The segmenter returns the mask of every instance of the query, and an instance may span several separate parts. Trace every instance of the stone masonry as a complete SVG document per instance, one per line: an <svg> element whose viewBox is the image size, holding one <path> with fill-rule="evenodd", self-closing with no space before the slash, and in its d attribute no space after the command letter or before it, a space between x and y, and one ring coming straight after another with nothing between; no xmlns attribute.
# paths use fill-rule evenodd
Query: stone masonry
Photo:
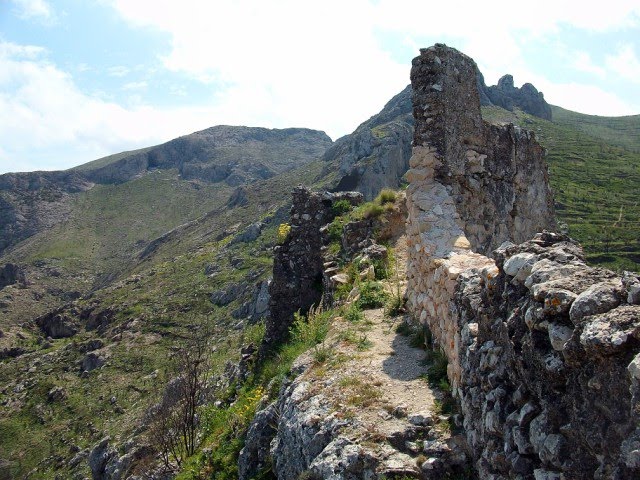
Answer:
<svg viewBox="0 0 640 480"><path fill-rule="evenodd" d="M314 305L319 306L322 297L323 261L321 249L324 243L319 229L334 219L333 203L339 200L346 200L355 206L363 201L362 194L355 192L312 192L301 185L293 190L293 204L291 210L291 231L283 243L274 248L274 256L273 279L269 287L270 300L269 305L270 314L266 321L266 330L264 339L260 349L260 356L264 355L287 337L294 318L294 313L298 311L304 314Z"/></svg>
<svg viewBox="0 0 640 480"><path fill-rule="evenodd" d="M408 179L408 306L415 318L430 327L435 342L449 358L448 375L463 414L466 434L480 478L565 479L632 479L640 476L640 280L637 276L616 274L586 266L581 248L569 238L542 231L555 225L543 150L529 133L512 126L496 127L484 123L480 115L475 62L456 50L437 44L414 59L412 73L415 118L414 147Z"/></svg>

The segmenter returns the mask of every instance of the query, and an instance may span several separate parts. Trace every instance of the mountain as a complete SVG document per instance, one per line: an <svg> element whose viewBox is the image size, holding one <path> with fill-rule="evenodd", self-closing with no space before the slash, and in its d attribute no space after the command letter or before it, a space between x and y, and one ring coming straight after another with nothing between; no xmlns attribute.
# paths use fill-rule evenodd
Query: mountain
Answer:
<svg viewBox="0 0 640 480"><path fill-rule="evenodd" d="M520 88L514 86L514 80L512 75L507 74L500 78L497 85L486 87L483 75L477 70L476 80L482 106L496 106L512 112L516 108L540 118L551 121L552 119L552 108L546 101L542 92L540 92L530 83L526 83Z"/></svg>
<svg viewBox="0 0 640 480"><path fill-rule="evenodd" d="M177 346L205 324L210 326L216 373L228 362L240 361L239 347L258 339L265 312L264 295L270 277L280 224L287 223L291 189L301 183L315 189L360 191L371 201L384 187L400 188L410 159L413 130L411 90L408 86L351 134L332 142L324 133L305 129L274 130L224 126L213 127L160 145L109 156L63 172L41 172L0 175L0 359L0 476L16 477L37 468L34 478L89 476L88 452L106 436L125 454L132 438L140 442L152 405L168 393L164 386L172 380L172 365ZM637 268L638 215L631 198L638 184L638 154L633 150L634 116L621 123L625 133L614 142L615 118L587 127L580 114L565 114L553 107L553 122L523 112L514 102L511 111L492 105L482 107L485 120L513 122L534 131L547 150L559 218L568 224L569 233L585 242L591 261ZM598 226L611 226L609 238L596 236ZM624 222L614 225L622 205ZM604 239L610 251L603 255Z"/></svg>
<svg viewBox="0 0 640 480"><path fill-rule="evenodd" d="M386 187L395 188L402 182L402 177L409 167L408 161L411 153L411 145L413 122L411 99L411 87L407 86L404 90L390 100L381 112L360 125L353 133L339 139L325 152L323 159L327 164L324 169L325 174L337 170L339 181L335 187L335 191L359 191L369 200L373 199L381 189Z"/></svg>
<svg viewBox="0 0 640 480"><path fill-rule="evenodd" d="M81 295L106 285L132 269L136 263L136 253L164 234L209 212L222 210L236 188L274 177L318 159L333 142L323 132L301 129L270 130L261 128L218 126L176 139L159 146L109 157L63 172L37 172L25 174L7 174L0 176L0 263L19 263L27 279L25 288L17 289L2 302L3 323L25 321L25 311L33 317Z"/></svg>

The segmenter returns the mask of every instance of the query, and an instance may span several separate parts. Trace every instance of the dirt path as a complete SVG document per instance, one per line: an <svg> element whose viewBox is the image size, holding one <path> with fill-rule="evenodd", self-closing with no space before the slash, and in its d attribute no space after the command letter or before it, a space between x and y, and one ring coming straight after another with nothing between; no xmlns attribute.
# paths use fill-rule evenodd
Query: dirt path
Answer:
<svg viewBox="0 0 640 480"><path fill-rule="evenodd" d="M343 338L338 348L349 359L338 364L332 374L342 378L340 391L332 392L339 406L357 419L360 431L373 438L392 438L407 430L410 420L416 423L416 416L433 417L435 396L433 391L426 381L427 367L425 363L425 351L411 346L411 338L396 333L396 328L402 321L401 317L391 319L385 316L382 308L363 311L366 320L357 325L344 320L338 323L336 330L337 338ZM399 270L385 284L385 289L397 295L397 285L399 280L401 296L406 285L406 241L403 235L394 244L394 262Z"/></svg>

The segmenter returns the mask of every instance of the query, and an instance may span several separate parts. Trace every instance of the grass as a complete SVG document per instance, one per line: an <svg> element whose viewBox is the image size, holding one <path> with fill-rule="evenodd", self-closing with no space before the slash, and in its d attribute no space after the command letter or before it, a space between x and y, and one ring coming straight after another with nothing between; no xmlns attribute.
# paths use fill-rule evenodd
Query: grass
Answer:
<svg viewBox="0 0 640 480"><path fill-rule="evenodd" d="M542 145L548 149L547 161L550 171L550 183L554 191L557 219L566 225L570 236L580 241L591 264L618 270L640 270L640 204L636 194L640 180L640 116L615 118L589 116L554 108L554 122L549 122L519 111L511 112L495 107L483 107L483 116L492 122L506 121L515 123L534 132Z"/></svg>

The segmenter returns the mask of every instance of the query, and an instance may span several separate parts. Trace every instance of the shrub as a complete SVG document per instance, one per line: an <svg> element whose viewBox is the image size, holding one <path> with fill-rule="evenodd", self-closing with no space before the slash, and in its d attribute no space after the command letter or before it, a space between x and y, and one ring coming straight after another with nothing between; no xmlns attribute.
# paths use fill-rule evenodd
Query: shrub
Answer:
<svg viewBox="0 0 640 480"><path fill-rule="evenodd" d="M404 304L404 300L402 296L396 295L392 295L385 305L385 314L390 317L395 317L401 314L405 311Z"/></svg>
<svg viewBox="0 0 640 480"><path fill-rule="evenodd" d="M447 381L448 386L447 373L447 369L448 361L446 356L442 350L438 349L430 351L427 358L430 362L427 372L428 380L429 384L433 386L438 386L443 381Z"/></svg>
<svg viewBox="0 0 640 480"><path fill-rule="evenodd" d="M360 288L360 297L357 302L359 309L376 308L383 307L387 299L387 295L381 283L372 281L363 282Z"/></svg>
<svg viewBox="0 0 640 480"><path fill-rule="evenodd" d="M380 193L376 198L376 203L383 205L387 203L394 203L396 200L397 195L395 191L388 189L383 189Z"/></svg>
<svg viewBox="0 0 640 480"><path fill-rule="evenodd" d="M333 203L332 208L332 212L337 216L342 215L345 213L349 212L351 210L352 206L348 200L344 199L343 200L339 200Z"/></svg>
<svg viewBox="0 0 640 480"><path fill-rule="evenodd" d="M336 217L329 225L327 231L330 241L335 242L339 242L341 238L345 221L344 217Z"/></svg>
<svg viewBox="0 0 640 480"><path fill-rule="evenodd" d="M291 333L294 341L300 342L308 346L314 346L324 341L329 330L331 317L330 312L323 312L321 307L314 308L312 307L309 311L306 318L298 312L294 314L294 322L291 328Z"/></svg>
<svg viewBox="0 0 640 480"><path fill-rule="evenodd" d="M346 310L344 314L344 318L348 321L354 323L360 322L364 319L364 315L359 307L356 303L352 303Z"/></svg>
<svg viewBox="0 0 640 480"><path fill-rule="evenodd" d="M380 216L384 213L384 209L381 205L374 203L368 203L363 205L362 209L360 211L360 216L364 219L369 219L376 218Z"/></svg>
<svg viewBox="0 0 640 480"><path fill-rule="evenodd" d="M283 244L286 240L291 230L291 225L287 223L283 223L279 225L277 232L277 243L279 244Z"/></svg>

